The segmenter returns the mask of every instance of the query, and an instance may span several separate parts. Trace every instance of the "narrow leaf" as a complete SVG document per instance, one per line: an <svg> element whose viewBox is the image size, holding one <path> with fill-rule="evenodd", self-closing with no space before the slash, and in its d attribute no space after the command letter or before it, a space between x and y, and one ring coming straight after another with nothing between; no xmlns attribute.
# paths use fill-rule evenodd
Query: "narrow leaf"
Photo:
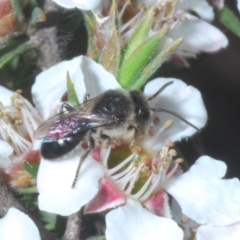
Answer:
<svg viewBox="0 0 240 240"><path fill-rule="evenodd" d="M151 9L147 11L142 20L143 21L140 21L138 25L128 41L123 51L123 55L121 61L121 62L125 62L125 61L133 52L148 36L150 30L152 26L154 11Z"/></svg>
<svg viewBox="0 0 240 240"><path fill-rule="evenodd" d="M237 36L240 37L240 23L239 19L231 10L226 7L224 7L219 13L218 18L219 16L219 20L223 25Z"/></svg>
<svg viewBox="0 0 240 240"><path fill-rule="evenodd" d="M29 40L28 42L24 43L21 45L12 50L4 55L0 57L0 68L1 68L7 63L14 57L18 55L19 54L23 53L23 52L33 48L35 48L41 45L40 42L36 41Z"/></svg>
<svg viewBox="0 0 240 240"><path fill-rule="evenodd" d="M96 31L97 27L96 27L97 25L95 17L93 13L89 11L82 11L85 20L85 24L87 29L88 37L88 41L87 56L91 57L93 60L97 61L99 56L98 51L99 53L98 48L96 43L97 33Z"/></svg>
<svg viewBox="0 0 240 240"><path fill-rule="evenodd" d="M27 188L22 187L20 188L18 188L14 189L14 191L20 194L31 194L38 193L37 187L25 187Z"/></svg>
<svg viewBox="0 0 240 240"><path fill-rule="evenodd" d="M141 73L145 67L150 61L163 36L166 32L167 31L167 27L165 27L159 31L143 42L130 56L123 64L119 71L118 78L117 78L119 82L122 86L123 88L128 89L133 85L140 76Z"/></svg>
<svg viewBox="0 0 240 240"><path fill-rule="evenodd" d="M46 16L44 12L42 11L43 10L37 7L35 7L32 12L31 17L30 23L31 25L35 25L40 22L45 22L46 20Z"/></svg>
<svg viewBox="0 0 240 240"><path fill-rule="evenodd" d="M117 75L120 58L120 45L119 41L118 34L117 30L115 29L108 43L103 51L102 55L99 61L107 71L111 73L115 76Z"/></svg>
<svg viewBox="0 0 240 240"><path fill-rule="evenodd" d="M67 89L68 99L73 106L75 106L79 104L79 103L76 92L74 86L74 85L70 77L68 71L67 73Z"/></svg>
<svg viewBox="0 0 240 240"><path fill-rule="evenodd" d="M38 170L39 168L39 164L26 162L26 163L23 164L23 168L30 174L35 178L37 177Z"/></svg>
<svg viewBox="0 0 240 240"><path fill-rule="evenodd" d="M26 30L26 24L24 14L21 6L20 5L21 1L17 0L11 0L11 4L13 8L15 14L16 14L18 21L20 30L23 31L24 31L25 28Z"/></svg>
<svg viewBox="0 0 240 240"><path fill-rule="evenodd" d="M109 24L108 31L109 29L108 35L109 40L111 38L113 34L116 29L119 30L119 25L118 12L117 5L115 0L113 0L112 3L109 14Z"/></svg>
<svg viewBox="0 0 240 240"><path fill-rule="evenodd" d="M87 239L88 240L106 240L106 237L104 236L93 236Z"/></svg>
<svg viewBox="0 0 240 240"><path fill-rule="evenodd" d="M175 41L170 45L163 48L152 60L142 71L140 76L136 81L130 88L131 90L136 89L140 89L146 82L149 78L162 64L164 62L169 58L172 53L180 44L182 40L183 39L179 39Z"/></svg>

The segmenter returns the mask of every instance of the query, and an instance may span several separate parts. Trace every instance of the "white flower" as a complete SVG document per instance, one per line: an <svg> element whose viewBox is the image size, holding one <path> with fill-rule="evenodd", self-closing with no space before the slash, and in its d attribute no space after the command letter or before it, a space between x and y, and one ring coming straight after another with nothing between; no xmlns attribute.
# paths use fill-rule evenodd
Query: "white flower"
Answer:
<svg viewBox="0 0 240 240"><path fill-rule="evenodd" d="M237 1L237 7L240 13L240 1L238 0Z"/></svg>
<svg viewBox="0 0 240 240"><path fill-rule="evenodd" d="M181 173L177 163L166 163L166 169L162 168L157 174L151 173L150 180L146 181L145 190L141 189L135 195L131 192L138 174L133 171L132 175L135 179L123 175L118 177L113 173L117 171L118 166L108 169L106 165L109 160L110 149L101 150L102 158L99 160L99 154L97 149L93 151L85 160L82 165L75 188L71 188L80 156L84 153L84 149L76 149L65 158L49 161L42 158L37 179L39 192L39 206L41 210L57 213L63 215L69 215L77 211L84 205L88 203L86 211L99 211L122 204L126 204L107 214L107 239L116 239L121 232L113 230L118 222L121 226L125 218L120 218L117 222L115 217L115 212L123 216L129 211L132 214L128 215L129 227L134 227L141 226L141 231L136 227L144 240L148 236L158 236L160 230L165 239L182 239L183 234L181 229L170 218L171 214L169 208L167 195L161 191L166 181L164 179ZM55 78L56 84L52 88L58 103L61 101L61 97L66 90L66 72L69 71L70 77L73 81L80 103L86 93L90 93L91 97L99 94L109 89L121 88L113 76L105 71L102 66L85 57L79 57L69 61L63 62L45 71L37 77L36 84L33 88L33 92L37 92L37 86L41 86L44 81L56 74L60 78ZM199 92L195 88L187 86L179 80L175 79L162 79L159 78L152 81L145 86L144 94L148 97L152 96L161 86L168 82L173 80L174 83L165 89L161 94L151 101L151 106L154 107L164 108L178 114L185 119L199 128L203 127L207 118L206 112ZM151 134L144 139L144 150L150 150L152 154L155 154L164 147L164 140L171 137L175 140L181 140L182 137L190 136L197 131L184 122L166 113L161 112L155 114L160 118L161 122L152 126L155 138ZM40 100L36 102L39 109L43 112L48 103ZM167 130L164 126L164 122L170 119L174 119L174 124ZM48 101L49 92L43 91L38 98ZM96 206L94 199L97 195L104 196L108 199L103 198ZM125 231L126 239L133 239L127 233L135 233L131 231ZM109 188L114 195L106 194L106 186ZM151 200L150 195L156 191L156 198ZM143 170L144 165L138 165L138 172ZM128 183L130 180L128 189L123 189L124 184ZM148 191L146 191L152 183L156 184ZM152 226L149 232L144 226ZM142 207L143 202L148 211ZM167 172L168 167L173 170ZM139 235L136 235L137 239L141 239ZM162 158L163 163L167 158ZM134 168L134 162L130 165ZM101 179L101 187L98 186ZM118 187L123 193L119 193ZM145 215L145 221L140 221L140 219L144 219ZM51 96L53 102L55 97ZM122 162L122 166L127 163ZM159 206L159 201L163 203ZM167 231L170 227L172 231ZM122 181L122 188L120 185ZM168 157L167 149L166 153Z"/></svg>
<svg viewBox="0 0 240 240"><path fill-rule="evenodd" d="M238 179L218 179L226 173L226 167L225 163L209 158L211 157L204 156L197 160L197 161L188 172L179 177L180 183L183 179L184 183L180 189L180 193L176 188L180 186L177 183L172 190L170 186L169 192L174 191L174 195L178 198L179 203L182 204L182 208L174 198L171 205L173 218L182 228L184 231L185 240L191 239L194 235L197 240L217 239L222 240L228 239L235 240L240 238L239 223L240 225L239 216L239 194L240 190L239 188L240 184ZM184 197L187 203L181 202ZM207 184L199 184L196 182L204 182ZM192 185L190 193L189 189L189 185ZM186 204L190 210L191 211L186 210ZM195 221L192 220L188 215L192 216ZM182 192L181 190L184 184L184 189ZM187 198L185 192L189 193ZM202 225L200 223L202 222L206 222ZM186 213L183 215L182 210ZM199 173L203 173L201 177ZM195 176L196 172L198 176Z"/></svg>
<svg viewBox="0 0 240 240"><path fill-rule="evenodd" d="M166 191L168 192L177 200L181 207L184 214L200 224L205 224L217 226L225 226L240 221L240 205L239 201L240 197L240 183L238 179L221 179L226 173L226 166L224 162L215 160L207 156L203 156L185 173L175 178L169 179L169 180L166 186Z"/></svg>
<svg viewBox="0 0 240 240"><path fill-rule="evenodd" d="M119 15L123 24L120 26L121 40L121 44L123 47L142 19L145 13L144 8L140 6L144 4L148 8L156 8L156 13L154 17L155 20L153 25L151 34L161 29L163 26L168 25L169 29L161 43L161 48L171 43L177 39L182 38L182 41L180 45L172 56L171 59L182 65L189 66L189 64L184 58L195 58L197 54L203 52L212 53L220 50L228 45L228 40L224 34L218 29L209 23L214 19L214 14L213 7L205 0L174 0L170 1L162 0L159 1L155 0L139 0L130 4L123 1L118 1L118 5L121 9ZM108 12L109 6L106 6L106 1L95 11L97 15L97 19L106 18L106 12ZM105 20L104 24L100 24L100 28L99 33L103 34L101 30L104 28L107 36L107 29L102 27L107 23ZM224 3L222 1L215 5L220 9ZM125 17L129 21L125 22Z"/></svg>
<svg viewBox="0 0 240 240"><path fill-rule="evenodd" d="M98 181L104 174L101 165L97 162L89 155L83 163L79 174L79 178L74 189L71 188L78 164L81 156L87 150L81 149L77 149L66 158L68 159L55 159L50 161L42 158L38 174L37 182L39 193L39 209L63 215L69 215L76 212L92 198L96 193L98 189ZM67 84L66 80L67 72L69 72L70 77L74 84L79 101L82 102L86 93L90 94L90 97L94 97L103 92L109 89L121 88L115 79L113 75L109 73L99 64L87 57L80 56L68 61L64 61L39 74L36 78L36 82L33 87L32 91L37 109L44 117L56 114L62 97L65 93L67 89ZM54 79L50 85L44 85L45 79L52 79L54 75Z"/></svg>
<svg viewBox="0 0 240 240"><path fill-rule="evenodd" d="M38 144L33 145L33 135L34 131L38 126L40 124L41 120L36 110L28 101L21 96L19 90L14 93L5 88L1 86L0 87L1 94L0 99L0 147L1 151L0 156L0 167L3 174L8 176L8 180L11 186L26 186L30 184L34 183L34 179L30 174L25 171L23 166L24 162L34 162L36 163L39 159L39 154L37 154L37 149L38 151L40 145Z"/></svg>
<svg viewBox="0 0 240 240"><path fill-rule="evenodd" d="M61 6L70 9L75 7L84 10L93 10L97 8L100 5L101 1L99 0L92 0L88 1L84 0L52 0Z"/></svg>
<svg viewBox="0 0 240 240"><path fill-rule="evenodd" d="M17 240L24 240L28 239L35 240L41 240L40 235L38 230L36 226L30 218L24 213L14 208L10 208L6 216L1 219L0 220L0 239L3 240L8 240L12 239Z"/></svg>
<svg viewBox="0 0 240 240"><path fill-rule="evenodd" d="M221 227L217 226L213 226L205 225L199 227L197 231L196 238L198 240L204 240L208 239L215 240L227 240L225 239L234 240L239 240L240 236L240 222L237 222L237 223Z"/></svg>

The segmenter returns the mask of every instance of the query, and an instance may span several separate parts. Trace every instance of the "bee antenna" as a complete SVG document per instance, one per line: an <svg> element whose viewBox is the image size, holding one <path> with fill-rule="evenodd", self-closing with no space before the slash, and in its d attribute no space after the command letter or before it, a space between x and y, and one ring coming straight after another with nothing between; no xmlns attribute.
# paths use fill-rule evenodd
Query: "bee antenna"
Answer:
<svg viewBox="0 0 240 240"><path fill-rule="evenodd" d="M173 81L171 81L165 84L154 94L150 97L147 99L150 101L156 97L157 96L170 85L173 84Z"/></svg>
<svg viewBox="0 0 240 240"><path fill-rule="evenodd" d="M184 122L188 125L195 129L199 132L200 132L200 129L198 128L194 125L182 117L178 115L177 114L167 110L160 108L152 108L151 110L155 112L164 112L176 117Z"/></svg>

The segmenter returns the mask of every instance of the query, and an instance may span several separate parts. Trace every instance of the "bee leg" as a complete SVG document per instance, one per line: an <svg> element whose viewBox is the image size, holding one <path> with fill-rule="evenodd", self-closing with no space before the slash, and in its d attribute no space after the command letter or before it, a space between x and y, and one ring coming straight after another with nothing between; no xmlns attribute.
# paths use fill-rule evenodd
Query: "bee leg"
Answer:
<svg viewBox="0 0 240 240"><path fill-rule="evenodd" d="M79 172L81 168L81 166L83 162L86 158L90 152L94 147L94 140L92 136L90 136L89 139L89 146L85 153L82 155L79 161L79 162L75 175L73 182L71 187L74 188L75 188L75 186L79 173Z"/></svg>
<svg viewBox="0 0 240 240"><path fill-rule="evenodd" d="M71 111L75 110L74 109L72 106L67 103L63 102L65 103L62 103L60 109L60 113L64 111L64 109L70 112Z"/></svg>
<svg viewBox="0 0 240 240"><path fill-rule="evenodd" d="M134 131L133 135L133 139L130 143L129 147L132 152L140 152L141 150L140 146L138 146L138 143L143 140L144 134L144 128L140 127L142 128L135 126L129 126L128 130L130 131Z"/></svg>
<svg viewBox="0 0 240 240"><path fill-rule="evenodd" d="M103 141L103 145L102 143L103 147L108 147L111 143L111 137L101 132L100 133L100 137Z"/></svg>

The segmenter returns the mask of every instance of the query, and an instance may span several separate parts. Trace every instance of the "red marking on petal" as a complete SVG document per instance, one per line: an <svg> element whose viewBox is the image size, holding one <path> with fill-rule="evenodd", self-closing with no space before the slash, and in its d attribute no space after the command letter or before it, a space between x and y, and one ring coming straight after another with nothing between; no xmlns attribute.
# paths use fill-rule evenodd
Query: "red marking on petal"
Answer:
<svg viewBox="0 0 240 240"><path fill-rule="evenodd" d="M92 152L92 156L96 161L100 162L101 160L101 151L100 147L96 147L98 148L94 148Z"/></svg>
<svg viewBox="0 0 240 240"><path fill-rule="evenodd" d="M162 190L154 194L154 196L153 196L144 202L143 205L150 211L155 214L159 216L165 216L165 204L167 204L165 200L166 198L166 193Z"/></svg>
<svg viewBox="0 0 240 240"><path fill-rule="evenodd" d="M95 196L86 206L84 212L87 213L91 213L103 211L107 209L115 207L125 203L126 201L124 194L116 187L110 179L103 177L100 183L100 184L98 193Z"/></svg>
<svg viewBox="0 0 240 240"><path fill-rule="evenodd" d="M30 151L27 153L26 153L25 157L25 161L32 163L32 162L36 163L40 163L40 158L41 160L40 153L38 150L32 150Z"/></svg>

